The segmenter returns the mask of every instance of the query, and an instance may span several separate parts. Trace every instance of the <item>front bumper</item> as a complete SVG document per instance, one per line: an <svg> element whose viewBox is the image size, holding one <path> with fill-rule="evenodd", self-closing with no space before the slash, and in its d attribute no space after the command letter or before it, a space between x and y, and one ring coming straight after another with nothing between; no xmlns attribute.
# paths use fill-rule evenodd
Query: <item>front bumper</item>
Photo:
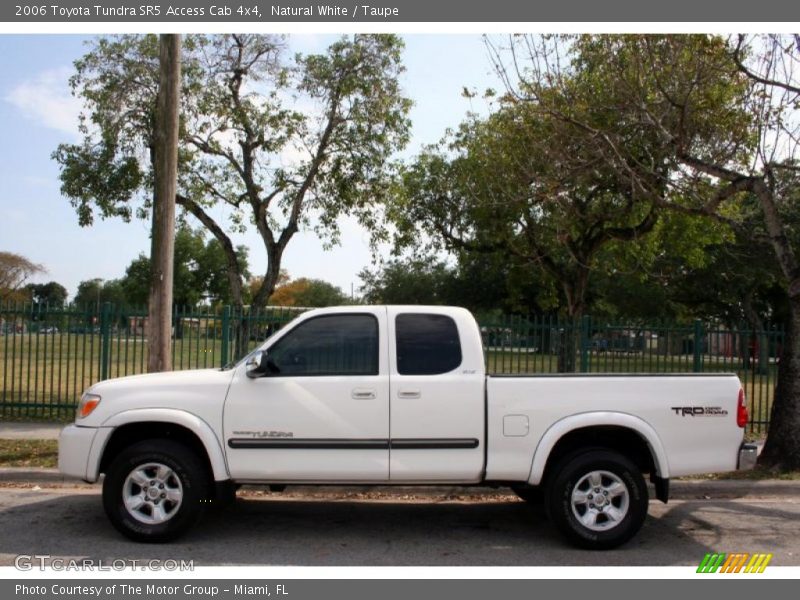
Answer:
<svg viewBox="0 0 800 600"><path fill-rule="evenodd" d="M740 447L737 465L737 470L752 470L756 464L758 454L758 450L756 444L742 443Z"/></svg>
<svg viewBox="0 0 800 600"><path fill-rule="evenodd" d="M59 437L58 460L58 468L61 474L85 480L89 480L87 473L87 468L92 445L98 429L90 427L82 427L75 425L69 425L63 429Z"/></svg>

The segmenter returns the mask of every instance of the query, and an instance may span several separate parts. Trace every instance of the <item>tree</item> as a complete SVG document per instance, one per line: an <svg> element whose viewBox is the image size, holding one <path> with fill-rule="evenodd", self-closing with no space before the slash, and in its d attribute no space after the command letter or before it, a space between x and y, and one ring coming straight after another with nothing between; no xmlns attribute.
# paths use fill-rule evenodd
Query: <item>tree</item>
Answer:
<svg viewBox="0 0 800 600"><path fill-rule="evenodd" d="M93 279L81 281L78 286L77 292L74 300L74 304L82 308L94 305L96 307L106 300L101 300L101 294L103 286L103 278L93 278Z"/></svg>
<svg viewBox="0 0 800 600"><path fill-rule="evenodd" d="M68 296L67 289L55 281L51 281L45 284L28 284L25 288L30 295L32 302L39 304L55 306L60 306L64 304Z"/></svg>
<svg viewBox="0 0 800 600"><path fill-rule="evenodd" d="M9 252L0 252L0 301L18 301L24 298L22 291L26 281L32 276L46 272L45 268L41 265L34 263L23 256Z"/></svg>
<svg viewBox="0 0 800 600"><path fill-rule="evenodd" d="M654 268L659 269L665 293L665 301L675 307L676 317L681 313L692 318L717 319L733 330L741 328L747 322L746 328L763 331L765 319L776 321L784 303L776 298L774 293L780 279L780 273L772 250L760 237L746 234L742 231L725 227L728 234L714 243L698 244L698 250L702 255L699 261L687 264L680 256L666 254L655 261ZM760 232L763 228L760 222L750 222L748 228L751 233ZM704 219L705 223L711 223L710 219Z"/></svg>
<svg viewBox="0 0 800 600"><path fill-rule="evenodd" d="M545 297L550 288L538 279L530 269L519 269L510 257L500 254L473 253L463 252L457 255L456 264L452 265L439 258L422 258L418 257L396 258L381 264L373 269L365 268L358 275L362 282L360 292L364 301L369 304L401 304L454 305L466 307L474 312L486 312L497 311L528 314L545 311L551 308Z"/></svg>
<svg viewBox="0 0 800 600"><path fill-rule="evenodd" d="M757 207L759 220L779 268L788 307L788 330L781 359L768 437L761 461L779 468L800 469L800 325L800 260L792 232L800 169L800 113L800 37L771 35L752 38L737 35L727 39L711 36L586 36L556 42L531 38L512 40L514 63L528 66L518 72L519 85L506 78L517 101L541 105L539 90L562 77L551 65L568 65L567 70L588 66L596 80L621 91L614 110L659 140L665 161L635 175L635 186L652 190L655 182L677 192L682 202L663 197L661 202L672 209L704 214L737 227L752 222L753 215L745 214L749 206ZM604 148L608 163L624 169L633 158L622 130L613 122L591 125L565 110L549 105L546 112L584 132L586 142ZM560 61L547 60L559 55ZM759 235L751 230L746 235Z"/></svg>
<svg viewBox="0 0 800 600"><path fill-rule="evenodd" d="M118 305L125 305L125 291L123 281L118 279L112 280L104 280L101 278L93 278L93 279L81 281L78 286L74 304L81 308L92 308L98 312L102 304L107 302Z"/></svg>
<svg viewBox="0 0 800 600"><path fill-rule="evenodd" d="M755 257L743 243L734 253L731 248L738 238L728 225L698 216L664 210L655 228L648 236L628 243L610 245L599 253L588 292L587 304L593 317L652 323L659 320L689 322L697 318L720 320L736 329L742 322L741 311L734 306L741 298L736 291L720 296L718 292L729 287L732 277L745 286L745 281L758 281L757 277L736 274L733 260L746 262Z"/></svg>
<svg viewBox="0 0 800 600"><path fill-rule="evenodd" d="M394 259L383 264L374 270L364 269L357 274L363 283L360 290L364 301L368 304L412 304L429 305L446 304L449 299L447 291L453 276L452 269L442 260L427 260L411 258L406 260Z"/></svg>
<svg viewBox="0 0 800 600"><path fill-rule="evenodd" d="M213 239L206 242L203 232L191 230L187 227L180 227L175 234L174 257L173 305L179 307L195 307L206 299L216 303L227 304L232 301L226 273L226 262L217 240ZM147 302L151 278L151 262L147 256L141 254L130 263L122 280L127 304L143 305ZM249 271L246 246L239 246L236 252L240 272L249 277Z"/></svg>
<svg viewBox="0 0 800 600"><path fill-rule="evenodd" d="M140 253L128 266L122 279L122 283L125 294L126 304L129 306L145 306L149 297L150 281L152 276L151 271L151 261L144 253ZM180 306L185 306L185 304L180 303L179 294L175 294L174 300ZM174 284L177 287L179 279L176 276ZM180 300L187 300L183 296Z"/></svg>
<svg viewBox="0 0 800 600"><path fill-rule="evenodd" d="M428 149L405 171L402 196L393 213L401 231L411 240L424 239L419 230L448 249L475 252L504 253L527 265L538 269L555 282L561 294L564 313L574 326L566 328L558 368L563 371L574 370L577 323L585 311L589 277L599 252L610 244L635 240L649 233L658 221L659 211L654 192L632 186L630 175L608 167L574 127L548 115L535 104L518 103L511 97L501 99L499 109L485 119L472 118L437 148ZM589 123L603 123L617 117L605 107L617 101L613 89L598 91L594 80L573 76L561 87L544 90L547 101L565 109L580 110L580 118ZM629 133L628 145L637 147L640 157L651 156L658 162L661 150L651 137L634 130Z"/></svg>
<svg viewBox="0 0 800 600"><path fill-rule="evenodd" d="M775 254L788 298L788 330L783 349L771 413L769 434L760 460L763 464L786 469L800 469L800 321L800 241L797 235L797 202L800 196L800 36L763 36L754 42L741 35L727 42L738 76L744 76L748 83L747 107L752 112L757 136L746 162L721 154L710 157L699 151L690 132L679 130L676 146L681 164L708 178L717 186L719 196L731 196L744 192L756 198L763 217L764 239L769 242ZM707 211L719 214L719 205L704 206Z"/></svg>
<svg viewBox="0 0 800 600"><path fill-rule="evenodd" d="M244 292L248 300L254 297L263 284L263 277L259 276L253 276L248 279ZM288 273L285 269L282 269L280 273L276 289L289 281L290 277Z"/></svg>
<svg viewBox="0 0 800 600"><path fill-rule="evenodd" d="M349 298L343 294L341 289L325 281L317 279L299 278L287 282L277 287L270 299L270 304L278 306L319 307L342 305L349 303Z"/></svg>
<svg viewBox="0 0 800 600"><path fill-rule="evenodd" d="M338 242L338 216L351 213L378 237L384 231L376 226L377 207L386 192L390 156L407 142L410 101L402 96L399 85L401 40L395 35L358 35L334 42L325 53L285 59L284 39L267 35L229 35L221 36L186 36L184 42L180 152L177 203L213 234L224 252L233 303L242 308L244 277L226 224L218 214L227 214L235 231L253 222L261 238L267 260L261 284L250 301L263 307L278 282L283 253L300 227L313 227L328 244ZM125 219L148 208L153 176L152 157L157 71L156 39L152 36L101 38L77 64L71 83L75 94L85 102L88 110L82 116L84 143L60 145L54 155L61 168L62 191L76 207L81 225L90 225L96 211L103 217L119 216Z"/></svg>
<svg viewBox="0 0 800 600"><path fill-rule="evenodd" d="M204 282L204 296L210 303L225 304L234 304L235 301L228 277L227 264L225 253L221 244L217 239L212 238L207 241L197 264L198 274ZM235 250L238 271L247 282L251 277L248 259L248 248L243 245L238 245ZM253 296L249 294L249 290L245 287L243 300L248 303Z"/></svg>

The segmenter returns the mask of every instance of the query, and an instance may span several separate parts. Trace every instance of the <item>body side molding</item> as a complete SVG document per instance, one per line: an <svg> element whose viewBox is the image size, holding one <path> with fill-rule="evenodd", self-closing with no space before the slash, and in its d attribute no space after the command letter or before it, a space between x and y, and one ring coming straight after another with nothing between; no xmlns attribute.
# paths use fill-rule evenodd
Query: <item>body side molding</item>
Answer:
<svg viewBox="0 0 800 600"><path fill-rule="evenodd" d="M236 449L395 449L399 450L408 449L473 449L479 447L479 440L472 438L418 438L372 439L364 439L356 438L352 439L282 438L273 439L267 438L231 438L226 441L229 448Z"/></svg>

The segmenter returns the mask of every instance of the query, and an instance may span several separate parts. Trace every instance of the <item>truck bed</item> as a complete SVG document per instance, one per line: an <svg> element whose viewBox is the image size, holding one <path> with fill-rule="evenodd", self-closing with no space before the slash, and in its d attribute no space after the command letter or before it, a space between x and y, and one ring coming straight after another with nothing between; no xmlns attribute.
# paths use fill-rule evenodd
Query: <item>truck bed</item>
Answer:
<svg viewBox="0 0 800 600"><path fill-rule="evenodd" d="M735 374L609 374L570 374L494 375L487 378L487 433L488 441L486 475L487 480L512 480L526 479L532 484L539 484L542 474L538 467L538 456L545 456L563 433L578 427L590 427L599 422L635 429L647 442L654 454L661 457L661 478L735 470L737 453L742 440L742 429L735 424L740 383Z"/></svg>

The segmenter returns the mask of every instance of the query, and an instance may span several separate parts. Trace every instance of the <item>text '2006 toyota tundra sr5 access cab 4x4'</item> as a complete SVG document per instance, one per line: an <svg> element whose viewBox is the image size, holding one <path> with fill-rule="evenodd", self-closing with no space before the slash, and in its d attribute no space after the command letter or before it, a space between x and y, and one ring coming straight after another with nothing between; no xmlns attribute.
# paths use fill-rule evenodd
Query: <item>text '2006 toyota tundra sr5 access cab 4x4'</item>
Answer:
<svg viewBox="0 0 800 600"><path fill-rule="evenodd" d="M542 501L555 526L574 544L599 549L615 547L635 535L645 520L649 500L644 475L648 473L658 499L667 502L670 477L750 468L755 463L755 447L742 443L747 414L743 392L736 375L586 375L486 376L480 329L471 314L462 308L409 306L351 306L305 312L233 367L134 376L104 381L88 389L81 399L75 424L66 427L60 436L59 465L61 472L94 483L103 473L103 504L109 519L120 532L139 541L166 541L193 525L209 502L222 502L240 484L409 484L510 485L524 500Z"/></svg>

